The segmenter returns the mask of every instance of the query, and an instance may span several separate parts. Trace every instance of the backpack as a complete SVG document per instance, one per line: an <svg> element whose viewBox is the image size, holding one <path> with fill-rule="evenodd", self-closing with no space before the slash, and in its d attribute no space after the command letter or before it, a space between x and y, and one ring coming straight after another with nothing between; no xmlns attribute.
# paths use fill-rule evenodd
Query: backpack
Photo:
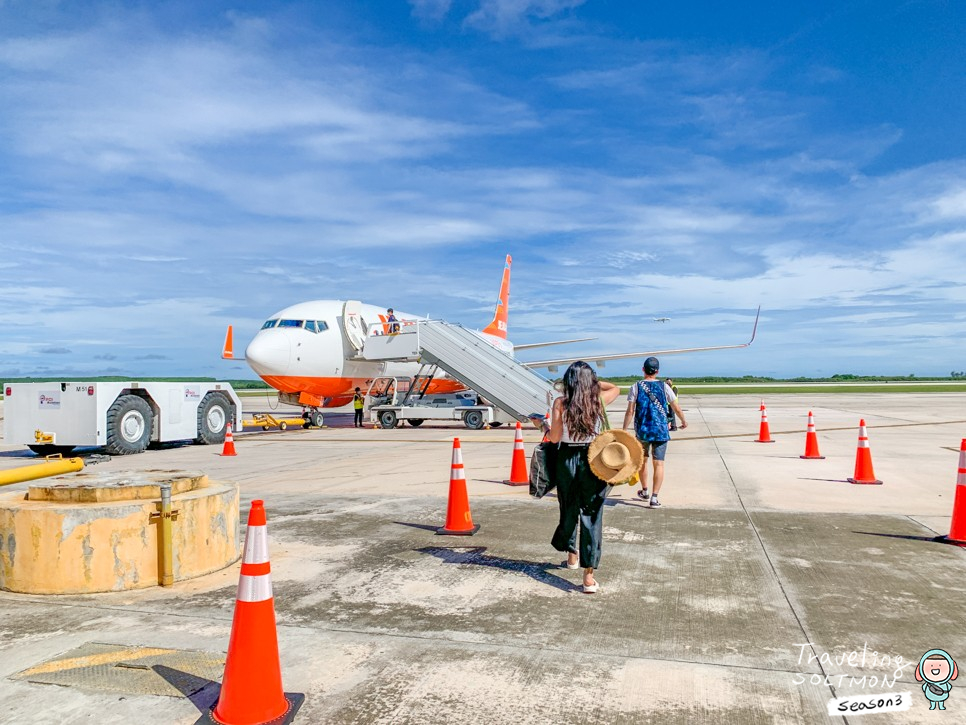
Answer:
<svg viewBox="0 0 966 725"><path fill-rule="evenodd" d="M663 381L648 381L642 380L637 382L637 396L635 410L635 432L639 440L662 442L669 440L668 406Z"/></svg>

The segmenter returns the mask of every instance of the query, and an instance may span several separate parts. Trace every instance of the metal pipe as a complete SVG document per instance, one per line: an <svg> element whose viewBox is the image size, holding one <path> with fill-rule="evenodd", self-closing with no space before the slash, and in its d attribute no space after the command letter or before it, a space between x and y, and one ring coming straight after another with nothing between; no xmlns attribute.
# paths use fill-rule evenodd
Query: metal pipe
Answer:
<svg viewBox="0 0 966 725"><path fill-rule="evenodd" d="M172 519L172 502L171 498L172 488L170 484L160 484L161 498L161 512L159 534L160 538L159 543L161 555L161 586L171 586L174 582L173 571Z"/></svg>
<svg viewBox="0 0 966 725"><path fill-rule="evenodd" d="M40 464L33 464L3 471L0 471L0 486L8 485L22 482L79 471L84 468L84 460L78 457L66 459L53 459Z"/></svg>

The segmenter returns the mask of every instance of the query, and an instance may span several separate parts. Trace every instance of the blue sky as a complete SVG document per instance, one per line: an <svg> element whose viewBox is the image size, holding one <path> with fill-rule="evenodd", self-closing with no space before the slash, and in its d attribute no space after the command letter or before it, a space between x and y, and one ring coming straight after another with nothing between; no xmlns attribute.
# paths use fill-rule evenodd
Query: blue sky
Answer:
<svg viewBox="0 0 966 725"><path fill-rule="evenodd" d="M0 0L0 375L161 375L250 376L246 367L219 359L224 328L232 322L243 346L272 312L306 299L351 298L482 327L490 317L506 252L514 256L509 328L516 343L594 335L573 353L616 352L744 342L761 303L759 338L749 349L667 358L661 371L671 375L945 374L966 369L966 49L966 5L950 0L772 2L567 0L388 0L381 2L111 2ZM635 372L639 362L607 367L610 374ZM532 350L531 360L569 349Z"/></svg>

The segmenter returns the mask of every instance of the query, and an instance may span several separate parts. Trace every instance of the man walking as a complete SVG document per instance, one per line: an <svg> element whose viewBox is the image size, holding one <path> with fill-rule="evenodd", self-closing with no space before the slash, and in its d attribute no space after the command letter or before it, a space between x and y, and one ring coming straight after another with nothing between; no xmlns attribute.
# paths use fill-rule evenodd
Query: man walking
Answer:
<svg viewBox="0 0 966 725"><path fill-rule="evenodd" d="M660 507L658 496L663 483L665 454L669 437L669 408L677 415L679 429L687 428L687 422L670 386L658 380L659 362L656 357L648 357L643 364L644 379L634 384L629 391L627 409L624 417L623 428L627 431L633 421L635 434L643 446L645 458L639 472L642 490L637 492L638 498L648 501L648 487L646 473L648 456L653 456L652 493L649 500L650 508Z"/></svg>

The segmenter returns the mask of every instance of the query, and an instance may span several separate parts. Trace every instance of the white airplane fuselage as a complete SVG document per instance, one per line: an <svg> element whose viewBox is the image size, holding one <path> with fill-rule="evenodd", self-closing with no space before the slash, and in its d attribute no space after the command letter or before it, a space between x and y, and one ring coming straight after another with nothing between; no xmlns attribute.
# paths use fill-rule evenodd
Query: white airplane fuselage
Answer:
<svg viewBox="0 0 966 725"><path fill-rule="evenodd" d="M295 304L272 315L248 345L245 354L248 364L264 381L280 392L298 396L298 404L308 407L336 407L349 403L357 386L365 393L374 378L384 376L410 378L417 373L420 364L413 362L389 362L360 360L356 344L375 328L382 335L390 332L385 307L353 302L352 314L344 315L347 303L343 300L318 300ZM466 386L441 374L433 380L427 392L439 394L464 390ZM506 340L483 332L477 332L480 336L509 355L513 356L513 345ZM403 312L395 312L403 332L408 323L422 318ZM347 332L345 317L356 317L362 326L349 319L355 345Z"/></svg>

